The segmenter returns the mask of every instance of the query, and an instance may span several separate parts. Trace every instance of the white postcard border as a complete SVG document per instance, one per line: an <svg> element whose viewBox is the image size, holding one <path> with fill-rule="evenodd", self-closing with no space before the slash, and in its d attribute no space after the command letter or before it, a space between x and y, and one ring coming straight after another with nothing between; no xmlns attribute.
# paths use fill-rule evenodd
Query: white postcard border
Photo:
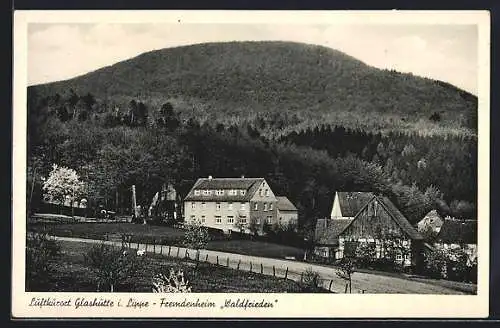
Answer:
<svg viewBox="0 0 500 328"><path fill-rule="evenodd" d="M173 318L178 317L207 318L227 317L254 318L258 317L303 318L335 318L358 317L388 318L423 317L442 318L451 317L471 318L488 316L489 280L489 158L490 34L490 17L487 11L302 11L289 12L285 11L128 11L16 11L14 15L13 130L13 178L12 247L12 316L19 318L73 318L114 317L125 318L152 317ZM316 23L357 24L477 24L479 36L478 122L479 126L478 159L478 228L480 232L478 240L478 295L431 295L351 294L176 294L167 295L134 293L25 293L25 257L26 133L27 39L27 27L29 23L97 23L137 23L144 22L195 24L206 23L247 23L304 24L312 21ZM105 307L84 308L66 307L34 307L29 305L34 297L50 297L62 300L70 298L74 301L78 298L104 298L125 304L130 297L158 304L147 308ZM157 306L163 296L170 300L213 301L218 305L214 308L166 308ZM271 302L273 307L263 308L220 308L226 299L238 299Z"/></svg>

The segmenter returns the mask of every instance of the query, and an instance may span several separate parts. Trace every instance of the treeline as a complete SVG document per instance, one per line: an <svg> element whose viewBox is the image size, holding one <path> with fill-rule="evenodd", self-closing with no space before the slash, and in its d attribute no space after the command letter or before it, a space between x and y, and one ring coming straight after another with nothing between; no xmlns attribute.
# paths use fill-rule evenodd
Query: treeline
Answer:
<svg viewBox="0 0 500 328"><path fill-rule="evenodd" d="M293 132L280 139L280 141L301 146L307 146L320 150L326 150L331 157L343 157L351 153L366 161L379 164L394 183L410 185L415 183L421 190L433 185L443 192L445 200L456 205L461 199L474 204L477 193L477 137L449 136L445 137L436 135L423 137L415 133L402 133L390 132L386 134L372 133L359 130L349 129L339 126L334 127L323 125L315 128L309 128L298 133Z"/></svg>
<svg viewBox="0 0 500 328"><path fill-rule="evenodd" d="M34 204L41 199L41 177L47 176L53 163L76 169L88 187L87 193L91 206L102 204L119 207L130 207L130 186L135 183L138 193L138 203L148 207L153 196L165 182L172 182L183 197L197 178L210 175L218 177L230 176L265 177L277 195L288 196L300 211L299 224L303 230L311 231L317 218L329 216L335 190L370 190L388 195L412 221L416 221L436 206L452 215L471 216L475 208L472 194L455 186L460 182L452 180L447 184L438 179L426 181L417 179L419 173L423 178L444 166L448 170L450 179L462 178L469 188L476 185L461 170L475 170L468 160L462 162L470 148L454 140L426 141L426 139L400 135L381 136L337 128L324 127L290 135L279 142L266 137L254 122L227 125L215 122L200 123L196 117L183 118L169 102L157 107L150 107L143 101L130 102L128 108L107 108L88 95L79 96L72 92L69 97L54 97L39 99L32 93L29 98L28 163L28 191L35 175L34 192L29 196ZM423 174L421 158L427 160ZM82 119L82 111L87 111L86 119ZM451 149L455 149L459 155L451 155ZM391 159L394 167L389 169Z"/></svg>

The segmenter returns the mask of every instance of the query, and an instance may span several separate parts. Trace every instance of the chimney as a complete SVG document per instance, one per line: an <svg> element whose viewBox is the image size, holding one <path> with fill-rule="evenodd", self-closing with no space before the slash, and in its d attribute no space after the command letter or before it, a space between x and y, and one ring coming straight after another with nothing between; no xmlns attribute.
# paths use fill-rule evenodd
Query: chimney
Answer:
<svg viewBox="0 0 500 328"><path fill-rule="evenodd" d="M212 179L212 175L209 175L208 178L210 181Z"/></svg>
<svg viewBox="0 0 500 328"><path fill-rule="evenodd" d="M246 177L243 175L241 175L241 178L244 179Z"/></svg>

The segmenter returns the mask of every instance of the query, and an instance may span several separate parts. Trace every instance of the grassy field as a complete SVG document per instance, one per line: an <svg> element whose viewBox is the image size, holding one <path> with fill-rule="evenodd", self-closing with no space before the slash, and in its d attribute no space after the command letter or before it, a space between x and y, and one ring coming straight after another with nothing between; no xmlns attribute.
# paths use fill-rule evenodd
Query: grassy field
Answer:
<svg viewBox="0 0 500 328"><path fill-rule="evenodd" d="M264 257L277 258L282 259L286 257L294 257L298 260L302 259L304 255L304 251L298 248L260 241L242 240L230 240L226 241L211 241L208 245L207 249L225 252L248 255Z"/></svg>
<svg viewBox="0 0 500 328"><path fill-rule="evenodd" d="M200 264L196 270L193 262L175 260L161 256L147 255L140 277L131 277L115 288L117 292L152 292L151 285L151 278L156 273L167 273L171 267L183 269L192 288L192 292L240 292L244 293L261 292L298 293L302 292L301 287L294 281L266 276L255 273L239 271L204 263ZM60 242L62 255L54 264L54 270L48 282L42 285L35 286L29 291L58 292L97 292L97 287L93 271L84 264L84 254L92 246L86 243L70 242Z"/></svg>
<svg viewBox="0 0 500 328"><path fill-rule="evenodd" d="M182 230L164 226L147 225L127 223L65 223L61 224L30 224L27 230L36 231L45 231L55 236L74 237L103 240L114 237L119 238L123 233L137 237L141 237L144 241L153 243L153 240L158 244L178 243L183 237L184 233Z"/></svg>
<svg viewBox="0 0 500 328"><path fill-rule="evenodd" d="M133 236L132 241L134 242L182 246L184 231L170 227L164 226L145 225L128 223L80 223L66 224L32 224L28 225L28 230L35 231L46 231L52 235L66 237L75 237L102 240L109 238L119 239L122 234L128 234ZM295 257L297 259L303 259L304 250L294 247L260 241L244 240L211 240L206 249L248 255L275 258Z"/></svg>

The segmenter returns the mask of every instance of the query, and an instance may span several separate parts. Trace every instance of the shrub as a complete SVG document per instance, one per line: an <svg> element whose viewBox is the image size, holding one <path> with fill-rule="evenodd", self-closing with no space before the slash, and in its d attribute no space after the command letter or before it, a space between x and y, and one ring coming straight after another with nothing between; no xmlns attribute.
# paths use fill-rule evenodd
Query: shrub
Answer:
<svg viewBox="0 0 500 328"><path fill-rule="evenodd" d="M320 287L321 281L321 277L319 273L315 271L314 272L312 268L307 268L307 269L302 275L301 283L301 287L303 291L312 292L317 291Z"/></svg>
<svg viewBox="0 0 500 328"><path fill-rule="evenodd" d="M359 243L355 251L355 255L357 260L358 265L361 267L367 267L371 264L374 259L376 255L376 250L375 245L374 243L370 243L362 242L363 243Z"/></svg>
<svg viewBox="0 0 500 328"><path fill-rule="evenodd" d="M446 268L448 261L448 255L446 251L441 249L437 249L433 251L428 253L427 253L424 260L426 267L426 271L429 276L433 278L442 278L445 276Z"/></svg>
<svg viewBox="0 0 500 328"><path fill-rule="evenodd" d="M184 242L185 246L189 248L197 250L205 248L210 239L208 229L202 225L200 221L195 221L185 225Z"/></svg>
<svg viewBox="0 0 500 328"><path fill-rule="evenodd" d="M395 264L393 259L388 258L377 258L370 262L370 267L376 270L385 271L394 271Z"/></svg>
<svg viewBox="0 0 500 328"><path fill-rule="evenodd" d="M172 268L170 268L169 275L161 274L157 274L153 277L152 286L153 284L152 291L155 293L191 293L191 287L188 282L185 278L184 273L181 269L175 270Z"/></svg>
<svg viewBox="0 0 500 328"><path fill-rule="evenodd" d="M114 292L116 287L125 280L137 274L138 271L142 266L143 257L133 252L123 245L119 248L101 242L100 244L94 246L84 255L85 263L93 269L96 275L97 285L97 291L100 291L101 287L108 287L110 292Z"/></svg>
<svg viewBox="0 0 500 328"><path fill-rule="evenodd" d="M468 259L468 255L461 249L455 249L450 252L450 259L447 265L447 278L451 280L462 281L469 280L469 277L471 268L468 264L469 260Z"/></svg>
<svg viewBox="0 0 500 328"><path fill-rule="evenodd" d="M45 233L28 233L26 243L26 288L29 290L36 285L41 285L47 282L53 269L53 260L60 255L60 245L56 240Z"/></svg>

